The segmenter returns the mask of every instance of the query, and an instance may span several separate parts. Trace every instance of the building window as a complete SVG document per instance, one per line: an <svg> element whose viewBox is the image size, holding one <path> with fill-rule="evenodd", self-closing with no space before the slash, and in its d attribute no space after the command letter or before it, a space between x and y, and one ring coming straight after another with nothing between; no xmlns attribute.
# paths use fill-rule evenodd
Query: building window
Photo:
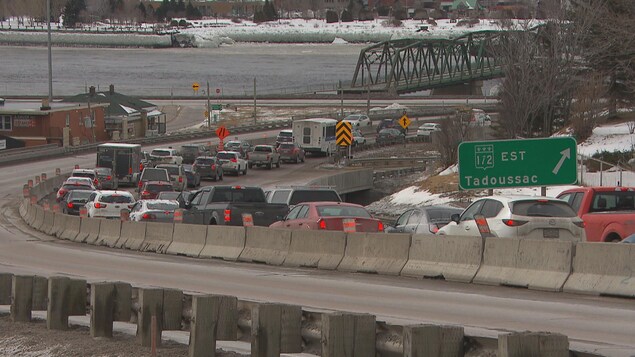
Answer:
<svg viewBox="0 0 635 357"><path fill-rule="evenodd" d="M0 130L5 131L11 131L12 129L11 117L7 115L5 116L0 116Z"/></svg>

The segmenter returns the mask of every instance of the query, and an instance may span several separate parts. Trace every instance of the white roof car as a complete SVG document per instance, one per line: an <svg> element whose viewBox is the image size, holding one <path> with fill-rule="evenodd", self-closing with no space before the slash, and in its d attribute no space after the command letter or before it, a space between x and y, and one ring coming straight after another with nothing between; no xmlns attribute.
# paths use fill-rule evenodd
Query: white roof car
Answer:
<svg viewBox="0 0 635 357"><path fill-rule="evenodd" d="M174 221L174 211L179 208L179 202L175 200L164 200L155 199L151 200L140 200L135 203L130 212L130 221L166 222L170 223Z"/></svg>
<svg viewBox="0 0 635 357"><path fill-rule="evenodd" d="M367 115L361 114L350 114L343 119L343 121L350 122L353 127L361 127L370 126L373 124L372 123L370 119Z"/></svg>
<svg viewBox="0 0 635 357"><path fill-rule="evenodd" d="M467 207L461 215L453 215L453 221L439 230L437 234L448 235L476 236L480 237L479 228L476 223L474 216L481 215L485 218L492 234L497 237L544 239L556 239L585 242L586 238L583 221L576 214L566 201L548 197L526 196L490 196L480 198Z"/></svg>
<svg viewBox="0 0 635 357"><path fill-rule="evenodd" d="M91 186L95 189L97 188L96 187L93 179L86 177L68 177L63 184L75 184L75 183L83 185L87 185Z"/></svg>
<svg viewBox="0 0 635 357"><path fill-rule="evenodd" d="M89 217L108 218L119 218L121 209L131 209L136 201L130 192L124 191L115 191L105 190L103 191L98 191L92 194L85 206L87 209Z"/></svg>
<svg viewBox="0 0 635 357"><path fill-rule="evenodd" d="M420 126L419 127L417 131L417 136L429 136L433 133L431 132L441 131L441 124L437 123L425 123Z"/></svg>

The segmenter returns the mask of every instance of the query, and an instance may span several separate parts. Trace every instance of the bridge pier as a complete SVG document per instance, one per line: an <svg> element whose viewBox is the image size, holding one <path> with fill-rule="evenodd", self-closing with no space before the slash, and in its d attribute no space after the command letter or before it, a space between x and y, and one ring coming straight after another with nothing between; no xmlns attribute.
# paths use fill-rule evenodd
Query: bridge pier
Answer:
<svg viewBox="0 0 635 357"><path fill-rule="evenodd" d="M435 88L431 90L431 96L440 95L472 95L483 96L483 81L471 81L466 83L455 85L443 87Z"/></svg>

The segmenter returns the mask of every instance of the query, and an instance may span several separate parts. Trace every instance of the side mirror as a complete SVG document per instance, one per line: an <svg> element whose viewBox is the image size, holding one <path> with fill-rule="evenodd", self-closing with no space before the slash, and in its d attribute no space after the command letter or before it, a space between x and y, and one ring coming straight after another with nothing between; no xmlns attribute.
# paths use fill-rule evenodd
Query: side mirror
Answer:
<svg viewBox="0 0 635 357"><path fill-rule="evenodd" d="M452 214L450 218L452 219L450 220L458 224L459 223L460 215L458 214Z"/></svg>

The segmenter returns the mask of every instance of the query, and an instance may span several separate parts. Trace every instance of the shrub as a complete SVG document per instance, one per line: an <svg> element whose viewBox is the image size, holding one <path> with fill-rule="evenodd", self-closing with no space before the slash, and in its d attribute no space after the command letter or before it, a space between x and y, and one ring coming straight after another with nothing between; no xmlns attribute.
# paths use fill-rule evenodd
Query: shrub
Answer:
<svg viewBox="0 0 635 357"><path fill-rule="evenodd" d="M329 23L335 23L339 21L338 15L335 11L331 10L327 10L326 15L326 22Z"/></svg>

